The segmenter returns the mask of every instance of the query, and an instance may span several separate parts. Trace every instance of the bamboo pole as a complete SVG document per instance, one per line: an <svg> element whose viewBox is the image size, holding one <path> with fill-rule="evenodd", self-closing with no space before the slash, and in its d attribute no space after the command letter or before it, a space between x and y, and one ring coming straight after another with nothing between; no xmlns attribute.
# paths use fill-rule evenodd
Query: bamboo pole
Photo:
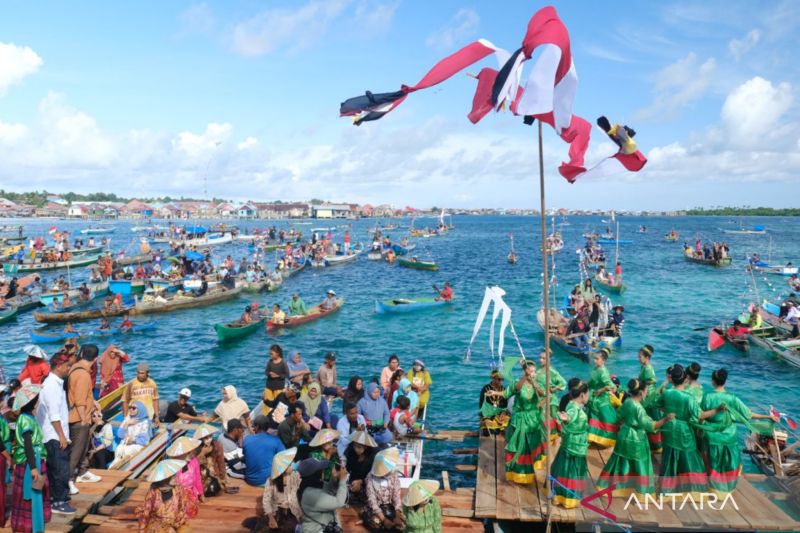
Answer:
<svg viewBox="0 0 800 533"><path fill-rule="evenodd" d="M551 354L550 343L549 279L548 268L548 256L546 211L543 151L542 122L538 121L539 174L540 190L540 225L542 248L544 330L545 346L545 400L544 419L546 450L545 488L546 490L550 474L552 459L549 430L550 426L550 403L551 393L550 358ZM551 500L548 493L546 508L547 521L545 533L550 533L551 527Z"/></svg>

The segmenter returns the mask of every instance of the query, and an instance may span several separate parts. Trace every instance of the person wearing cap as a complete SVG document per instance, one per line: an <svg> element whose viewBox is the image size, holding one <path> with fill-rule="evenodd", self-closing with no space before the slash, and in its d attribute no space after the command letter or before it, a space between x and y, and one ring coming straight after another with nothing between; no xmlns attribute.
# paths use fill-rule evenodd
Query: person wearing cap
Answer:
<svg viewBox="0 0 800 533"><path fill-rule="evenodd" d="M266 483L262 499L264 514L267 520L267 530L271 533L294 533L297 526L303 520L302 511L297 496L301 481L300 475L294 468L294 460L297 454L297 448L290 448L276 454L273 460L270 478Z"/></svg>
<svg viewBox="0 0 800 533"><path fill-rule="evenodd" d="M164 421L171 424L178 421L207 423L212 419L204 413L202 415L198 415L194 407L189 402L193 392L188 388L185 387L180 390L178 398L168 405Z"/></svg>
<svg viewBox="0 0 800 533"><path fill-rule="evenodd" d="M28 356L24 367L17 378L23 384L27 383L41 385L44 381L50 371L50 367L44 359L48 356L43 349L35 345L26 345L23 349Z"/></svg>
<svg viewBox="0 0 800 533"><path fill-rule="evenodd" d="M281 441L277 436L267 433L270 423L268 417L260 415L255 418L254 423L255 434L246 436L243 442L243 455L245 466L245 480L249 485L258 486L263 486L270 474L274 456L285 448Z"/></svg>
<svg viewBox="0 0 800 533"><path fill-rule="evenodd" d="M99 482L102 478L89 471L88 451L91 440L91 429L93 422L93 414L96 409L96 403L93 396L94 384L92 377L92 370L99 351L95 344L86 344L81 348L79 361L71 367L68 377L69 433L72 441L70 452L70 473L71 483L82 482Z"/></svg>
<svg viewBox="0 0 800 533"><path fill-rule="evenodd" d="M319 306L320 310L327 311L335 309L339 304L338 300L336 298L336 293L332 290L328 290L326 296L326 297L323 301Z"/></svg>
<svg viewBox="0 0 800 533"><path fill-rule="evenodd" d="M297 292L295 292L288 306L288 310L291 315L296 316L307 315L308 313L306 305Z"/></svg>
<svg viewBox="0 0 800 533"><path fill-rule="evenodd" d="M327 396L338 396L342 389L337 384L336 355L334 352L328 352L325 356L324 362L320 367L316 376L318 381L323 389L323 394Z"/></svg>
<svg viewBox="0 0 800 533"><path fill-rule="evenodd" d="M430 396L430 387L432 384L430 373L425 366L423 361L419 359L415 359L412 368L407 374L407 378L411 381L412 386L419 396L419 410L422 411L428 403Z"/></svg>
<svg viewBox="0 0 800 533"><path fill-rule="evenodd" d="M332 524L338 526L337 510L344 507L347 502L348 489L347 484L347 470L340 467L335 468L333 479L327 483L323 481L322 475L329 465L327 461L310 458L300 462L297 468L302 481L298 490L298 499L303 514L302 527L302 533L323 533L328 525Z"/></svg>
<svg viewBox="0 0 800 533"><path fill-rule="evenodd" d="M117 435L121 440L118 444L115 451L115 458L110 468L117 467L132 457L149 443L151 436L151 422L144 403L140 401L135 401L127 410L127 414L120 425Z"/></svg>
<svg viewBox="0 0 800 533"><path fill-rule="evenodd" d="M351 499L363 503L366 497L364 489L364 482L372 467L375 456L378 450L378 443L365 431L356 431L350 437L350 443L347 447L344 455L345 463L349 476L349 487Z"/></svg>
<svg viewBox="0 0 800 533"><path fill-rule="evenodd" d="M130 361L130 357L124 352L114 345L109 345L100 357L98 363L100 366L100 398L116 390L124 384L124 378L122 365Z"/></svg>
<svg viewBox="0 0 800 533"><path fill-rule="evenodd" d="M240 479L244 479L246 468L244 462L243 451L241 445L245 430L244 424L238 419L230 419L226 425L226 432L219 439L223 452L226 465L226 472L229 477Z"/></svg>
<svg viewBox="0 0 800 533"><path fill-rule="evenodd" d="M509 419L508 410L508 400L503 396L490 393L502 393L504 389L503 382L503 376L497 369L493 369L490 375L491 381L483 386L479 396L480 424L483 435L496 434L502 431L507 427Z"/></svg>
<svg viewBox="0 0 800 533"><path fill-rule="evenodd" d="M190 500L197 502L201 502L205 500L204 489L199 462L196 455L198 449L201 444L199 440L186 436L182 436L177 439L167 448L166 455L170 458L185 461L185 466L176 474L175 479L176 483L183 486L186 490ZM195 516L190 514L189 519Z"/></svg>
<svg viewBox="0 0 800 533"><path fill-rule="evenodd" d="M34 416L38 406L42 386L38 385L24 385L16 394L12 410L19 412L14 433L13 452L11 456L12 470L11 529L16 532L44 532L46 523L50 521L52 508L50 499L43 496L49 492L46 462L47 451L44 444L43 430ZM0 521L5 522L5 502L7 493L3 490L3 514ZM5 468L2 472L3 489L5 489ZM35 488L35 483L44 483L39 488ZM31 488L25 490L26 485Z"/></svg>
<svg viewBox="0 0 800 533"><path fill-rule="evenodd" d="M123 414L127 415L128 406L137 401L143 403L146 408L149 418L153 421L153 425L157 427L159 425L158 412L159 396L157 384L153 379L149 377L149 365L145 362L141 362L137 367L137 376L127 384L123 393Z"/></svg>
<svg viewBox="0 0 800 533"><path fill-rule="evenodd" d="M44 382L40 394L40 400L36 415L37 422L41 426L46 453L48 478L50 483L53 511L57 513L70 514L76 512L67 501L70 492L78 493L70 485L70 458L69 409L64 385L64 381L70 370L69 360L65 354L57 354L51 359L50 366L51 370Z"/></svg>
<svg viewBox="0 0 800 533"><path fill-rule="evenodd" d="M183 486L175 483L175 475L185 467L186 462L173 459L167 459L160 462L147 479L151 484L141 506L136 507L135 512L138 521L139 531L148 533L163 532L177 532L187 530L189 517L197 514L197 504L188 494Z"/></svg>
<svg viewBox="0 0 800 533"><path fill-rule="evenodd" d="M404 533L442 533L442 514L440 505L435 495L439 488L439 483L435 480L416 480L409 487L403 501L403 507L406 520Z"/></svg>
<svg viewBox="0 0 800 533"><path fill-rule="evenodd" d="M399 450L395 448L388 448L377 453L371 470L364 482L367 501L363 514L364 523L373 531L403 531L405 524L405 519L402 508L401 493L399 478L396 468L399 461Z"/></svg>

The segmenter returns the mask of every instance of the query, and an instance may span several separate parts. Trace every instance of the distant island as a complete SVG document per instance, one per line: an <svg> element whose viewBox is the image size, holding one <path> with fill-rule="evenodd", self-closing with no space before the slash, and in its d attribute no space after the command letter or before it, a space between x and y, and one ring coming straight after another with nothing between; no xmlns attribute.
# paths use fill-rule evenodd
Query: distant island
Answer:
<svg viewBox="0 0 800 533"><path fill-rule="evenodd" d="M800 216L800 208L783 208L779 209L764 207L725 207L723 208L715 208L711 209L701 208L695 208L686 211L686 214L692 216Z"/></svg>

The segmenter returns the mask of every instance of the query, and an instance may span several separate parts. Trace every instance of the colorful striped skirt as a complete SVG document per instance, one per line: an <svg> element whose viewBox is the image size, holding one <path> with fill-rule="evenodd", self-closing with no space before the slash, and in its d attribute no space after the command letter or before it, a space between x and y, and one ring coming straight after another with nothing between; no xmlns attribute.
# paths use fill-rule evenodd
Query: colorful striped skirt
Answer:
<svg viewBox="0 0 800 533"><path fill-rule="evenodd" d="M537 462L541 461L544 456L546 448L546 443L543 436L543 428L540 423L529 428L526 424L522 424L518 427L509 425L506 431L505 461L506 465L506 479L513 482L523 484L532 484L535 479L534 471L537 466Z"/></svg>
<svg viewBox="0 0 800 533"><path fill-rule="evenodd" d="M658 486L659 493L675 493L690 494L694 497L708 490L708 478L705 465L698 450L680 450L665 446L663 452L661 474Z"/></svg>
<svg viewBox="0 0 800 533"><path fill-rule="evenodd" d="M551 476L558 482L554 484L554 503L568 509L578 507L582 498L586 495L588 480L587 456L578 456L567 452L565 447L560 447L551 468Z"/></svg>
<svg viewBox="0 0 800 533"><path fill-rule="evenodd" d="M708 466L708 481L711 491L723 497L735 489L740 474L742 469L740 448L735 445L729 445L707 444L706 454Z"/></svg>
<svg viewBox="0 0 800 533"><path fill-rule="evenodd" d="M634 493L638 495L655 494L656 489L654 472L651 459L649 455L641 459L629 459L614 452L604 467L597 482L598 488L606 488L616 483L616 487L613 492L613 496L627 497Z"/></svg>
<svg viewBox="0 0 800 533"><path fill-rule="evenodd" d="M597 444L602 447L612 447L616 442L616 437L619 430L619 426L616 409L611 405L607 392L591 402L589 409L589 429L588 442Z"/></svg>
<svg viewBox="0 0 800 533"><path fill-rule="evenodd" d="M23 485L27 464L14 465L12 483L13 483L12 492L11 528L14 532L25 533L37 533L32 531L33 520L31 510L31 500L25 500L23 493ZM51 518L51 508L49 483L47 479L46 464L42 459L39 470L40 476L43 476L45 481L42 491L44 522L49 522Z"/></svg>

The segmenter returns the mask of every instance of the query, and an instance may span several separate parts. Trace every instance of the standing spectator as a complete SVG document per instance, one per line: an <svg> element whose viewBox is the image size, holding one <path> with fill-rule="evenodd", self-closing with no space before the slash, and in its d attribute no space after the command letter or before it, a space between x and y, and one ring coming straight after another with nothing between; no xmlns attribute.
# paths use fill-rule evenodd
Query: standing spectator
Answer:
<svg viewBox="0 0 800 533"><path fill-rule="evenodd" d="M23 349L28 356L24 367L17 379L23 384L27 383L41 385L50 371L50 367L44 359L47 357L46 352L36 345L26 345Z"/></svg>
<svg viewBox="0 0 800 533"><path fill-rule="evenodd" d="M179 420L187 422L197 422L206 423L210 421L210 417L206 416L206 414L198 415L195 409L189 402L192 394L190 388L184 388L180 390L178 399L169 404L164 419L165 423L174 423Z"/></svg>
<svg viewBox="0 0 800 533"><path fill-rule="evenodd" d="M155 381L149 377L149 365L143 361L137 367L137 377L127 384L123 396L123 414L127 416L129 407L138 401L144 405L147 411L149 419L153 421L153 425L157 427L159 423L158 412L159 393L157 385Z"/></svg>
<svg viewBox="0 0 800 533"><path fill-rule="evenodd" d="M255 418L254 423L256 434L245 437L243 444L243 453L246 469L245 480L249 485L258 486L263 486L271 473L272 463L274 455L285 449L279 437L266 433L270 423L267 417L261 415Z"/></svg>
<svg viewBox="0 0 800 533"><path fill-rule="evenodd" d="M101 387L100 398L116 390L124 384L124 379L122 369L122 365L130 361L130 357L125 353L114 345L110 345L99 358Z"/></svg>
<svg viewBox="0 0 800 533"><path fill-rule="evenodd" d="M50 486L53 512L61 514L72 514L76 511L67 501L70 492L77 493L77 489L73 491L70 484L69 415L66 393L64 389L64 379L68 374L70 369L69 358L66 354L58 353L52 358L50 364L50 372L44 382L40 395L40 401L36 414L36 419L42 430L43 440L46 452L47 474Z"/></svg>
<svg viewBox="0 0 800 533"><path fill-rule="evenodd" d="M275 344L270 347L270 357L265 368L266 382L263 397L264 404L271 409L276 405L275 400L285 387L286 383L290 376L289 368L283 356L283 350L279 345Z"/></svg>
<svg viewBox="0 0 800 533"><path fill-rule="evenodd" d="M93 416L96 406L93 395L93 383L91 375L91 369L98 355L98 347L92 343L82 346L80 353L80 360L71 367L67 380L69 415L69 432L72 442L70 453L70 491L75 493L75 482L98 482L102 478L88 471L88 452L91 439L91 431Z"/></svg>

